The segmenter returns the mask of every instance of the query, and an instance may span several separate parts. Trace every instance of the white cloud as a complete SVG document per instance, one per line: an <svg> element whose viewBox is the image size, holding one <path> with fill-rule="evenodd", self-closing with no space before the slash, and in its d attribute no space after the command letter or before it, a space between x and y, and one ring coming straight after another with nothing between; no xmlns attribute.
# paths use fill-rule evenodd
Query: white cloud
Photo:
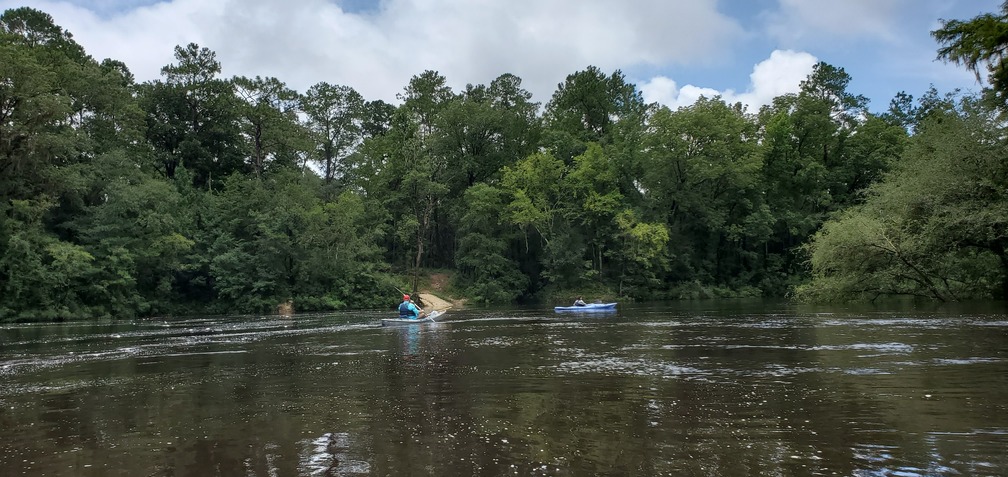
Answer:
<svg viewBox="0 0 1008 477"><path fill-rule="evenodd" d="M685 85L680 89L675 81L664 76L658 76L637 85L646 103L658 103L667 106L673 110L684 106L688 106L696 102L700 96L713 97L725 94L711 88L704 88L691 85Z"/></svg>
<svg viewBox="0 0 1008 477"><path fill-rule="evenodd" d="M686 85L679 88L674 80L660 75L638 85L646 102L657 102L673 109L693 104L700 96L711 97L720 96L728 103L742 102L750 111L756 111L759 107L769 104L776 97L784 94L798 92L800 84L807 77L818 60L810 53L785 50L777 50L772 52L769 58L755 65L750 76L750 84L745 93L738 93L730 89L723 91L691 85Z"/></svg>
<svg viewBox="0 0 1008 477"><path fill-rule="evenodd" d="M126 0L108 1L100 13L84 7L92 5L87 0L34 0L32 7L51 14L57 24L70 31L89 53L99 59L112 58L124 61L140 82L160 77L160 68L174 61L173 48L193 41L216 52L225 75L275 76L301 92L319 81L352 86L367 98L394 101L413 75L435 69L447 78L457 92L467 83L487 84L503 72L519 76L536 101L546 102L565 76L593 64L607 72L635 65L667 66L668 64L708 63L722 57L743 34L737 22L717 11L717 0L635 0L631 2L612 2L607 0L384 0L378 10L361 14L343 12L332 0L172 0L110 13L109 1L121 7ZM0 0L0 10L20 6L20 0Z"/></svg>
<svg viewBox="0 0 1008 477"><path fill-rule="evenodd" d="M768 20L767 29L769 34L785 45L793 44L803 40L814 40L832 42L848 39L863 39L867 37L892 41L898 38L895 27L909 10L918 6L908 0L850 0L834 1L812 0L779 0L778 11L767 16Z"/></svg>
<svg viewBox="0 0 1008 477"><path fill-rule="evenodd" d="M680 93L676 82L673 80L664 76L656 76L645 82L640 83L637 85L644 99L648 103L659 103L670 107L674 109L679 106L678 101Z"/></svg>

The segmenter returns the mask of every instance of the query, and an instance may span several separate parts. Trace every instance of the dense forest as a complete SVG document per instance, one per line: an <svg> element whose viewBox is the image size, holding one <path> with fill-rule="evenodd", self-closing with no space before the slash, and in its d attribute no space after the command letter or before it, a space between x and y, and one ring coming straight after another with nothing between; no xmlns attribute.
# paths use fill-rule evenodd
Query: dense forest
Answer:
<svg viewBox="0 0 1008 477"><path fill-rule="evenodd" d="M788 296L809 300L849 300L904 294L943 301L1008 297L1008 138L998 83L978 97L930 90L916 98L901 92L882 114L870 113L866 98L848 90L851 78L842 68L820 62L795 93L781 96L757 112L710 97L678 110L644 102L641 92L618 71L608 73L591 66L568 75L545 104L534 101L519 77L504 73L490 83L453 91L437 71L422 71L405 84L396 104L365 99L351 87L320 82L300 93L274 77L223 77L215 52L195 44L175 47L175 62L164 66L159 80L137 83L125 64L112 58L97 62L43 11L20 7L2 13L0 27L0 321L149 316L191 313L262 313L290 300L298 311L393 307L400 288L415 288L418 275L436 269L453 276L453 291L477 304L532 301L579 289L633 300L743 296ZM970 22L945 22L939 56L977 71L988 61L997 70L996 55L970 50Z"/></svg>

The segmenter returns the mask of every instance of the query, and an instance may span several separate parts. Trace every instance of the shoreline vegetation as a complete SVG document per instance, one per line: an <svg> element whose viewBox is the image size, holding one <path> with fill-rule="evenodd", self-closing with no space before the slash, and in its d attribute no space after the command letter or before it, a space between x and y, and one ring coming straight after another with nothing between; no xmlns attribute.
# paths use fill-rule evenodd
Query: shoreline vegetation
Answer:
<svg viewBox="0 0 1008 477"><path fill-rule="evenodd" d="M489 83L453 90L444 76L428 69L410 78L397 105L364 98L350 86L319 82L301 93L273 77L223 77L215 52L193 43L175 46L175 61L163 67L161 79L137 83L127 65L115 59L95 59L45 12L22 6L2 12L0 29L0 322L227 314L285 314L352 309L392 309L396 290L420 290L461 305L563 302L578 294L614 301L671 300L726 297L781 297L812 302L869 301L887 297L913 297L940 302L1008 298L1008 133L1003 118L1008 81L996 80L980 94L930 91L897 94L888 107L869 108L868 99L849 89L852 78L841 67L819 62L796 93L783 94L757 111L707 96L677 110L646 102L621 71L605 72L592 65L570 74L544 103L522 87L521 77L504 73ZM984 59L1003 73L997 51L970 56L969 45L982 45L967 22L948 21L936 33L940 57L976 71ZM1008 26L1008 10L991 18Z"/></svg>

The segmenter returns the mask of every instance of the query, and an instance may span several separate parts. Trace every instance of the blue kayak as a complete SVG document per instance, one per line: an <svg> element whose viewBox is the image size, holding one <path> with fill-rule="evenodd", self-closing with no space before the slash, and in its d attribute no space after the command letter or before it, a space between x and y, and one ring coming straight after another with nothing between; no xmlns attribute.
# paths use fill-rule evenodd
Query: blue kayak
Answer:
<svg viewBox="0 0 1008 477"><path fill-rule="evenodd" d="M617 303L593 303L591 304L587 304L583 306L558 306L553 309L557 312L584 312L607 311L614 311L616 307Z"/></svg>

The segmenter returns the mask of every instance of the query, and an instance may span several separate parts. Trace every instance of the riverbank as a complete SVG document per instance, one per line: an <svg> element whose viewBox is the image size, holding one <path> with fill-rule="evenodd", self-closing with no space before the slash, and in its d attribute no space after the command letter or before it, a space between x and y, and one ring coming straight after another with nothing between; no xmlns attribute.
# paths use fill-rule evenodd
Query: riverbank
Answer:
<svg viewBox="0 0 1008 477"><path fill-rule="evenodd" d="M449 301L431 293L420 292L418 295L423 308L429 312L435 310L446 310L455 307L455 303Z"/></svg>

